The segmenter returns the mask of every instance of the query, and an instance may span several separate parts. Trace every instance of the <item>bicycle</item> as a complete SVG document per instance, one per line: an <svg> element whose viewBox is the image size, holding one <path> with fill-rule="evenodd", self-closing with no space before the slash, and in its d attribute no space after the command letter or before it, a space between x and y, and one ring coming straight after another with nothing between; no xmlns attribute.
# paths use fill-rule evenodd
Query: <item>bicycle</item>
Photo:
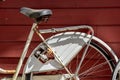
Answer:
<svg viewBox="0 0 120 80"><path fill-rule="evenodd" d="M6 72L14 73L13 80L16 80L17 78L23 62L26 55L33 36L34 32L39 36L42 41L33 51L29 57L24 68L22 79L29 80L35 79L35 80L41 77L42 77L43 80L45 80L44 77L47 80L51 79L56 80L86 80L90 79L94 80L98 80L102 77L107 77L107 79L110 79L111 77L116 64L117 64L118 60L118 58L111 48L104 42L98 38L94 36L94 31L92 27L87 25L73 26L59 28L45 29L39 30L37 25L43 22L47 22L51 15L52 15L52 11L48 9L38 10L40 9L33 9L24 7L19 11L23 14L33 19L34 19L35 22L33 24L29 34L22 54L19 61L16 71L12 70L7 70ZM53 35L46 39L41 35L44 34L53 34ZM83 32L79 30L86 29L90 32Z"/></svg>

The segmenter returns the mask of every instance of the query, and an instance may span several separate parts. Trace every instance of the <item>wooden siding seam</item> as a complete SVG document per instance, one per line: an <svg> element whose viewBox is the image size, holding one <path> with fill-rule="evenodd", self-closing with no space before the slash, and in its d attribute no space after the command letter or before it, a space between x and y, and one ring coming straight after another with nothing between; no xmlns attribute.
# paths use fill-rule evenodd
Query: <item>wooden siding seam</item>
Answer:
<svg viewBox="0 0 120 80"><path fill-rule="evenodd" d="M111 7L113 6L109 7L70 7L64 8L66 7L62 8L55 8L49 7L49 9L119 9L120 7L119 6L117 7L113 7L115 6ZM13 7L0 7L0 9L20 9L22 7L17 8ZM46 9L46 7L30 7L28 8L39 9ZM24 7L24 6L23 5L23 7ZM26 7L27 7L27 6L26 5ZM48 8L47 7L47 9L48 9Z"/></svg>

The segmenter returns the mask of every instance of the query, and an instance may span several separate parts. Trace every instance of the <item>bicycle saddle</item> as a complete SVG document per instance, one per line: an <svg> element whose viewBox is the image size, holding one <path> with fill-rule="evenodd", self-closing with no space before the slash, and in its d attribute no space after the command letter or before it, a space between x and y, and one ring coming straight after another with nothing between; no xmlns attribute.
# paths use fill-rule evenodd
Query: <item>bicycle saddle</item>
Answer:
<svg viewBox="0 0 120 80"><path fill-rule="evenodd" d="M51 16L52 15L52 11L48 9L33 9L25 7L22 7L20 10L21 13L31 18L37 19L45 16Z"/></svg>

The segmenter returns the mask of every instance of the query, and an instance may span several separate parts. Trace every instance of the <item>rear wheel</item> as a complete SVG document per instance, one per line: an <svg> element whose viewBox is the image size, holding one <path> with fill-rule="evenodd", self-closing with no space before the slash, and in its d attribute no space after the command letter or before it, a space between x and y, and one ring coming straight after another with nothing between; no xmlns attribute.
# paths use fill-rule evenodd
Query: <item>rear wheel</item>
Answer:
<svg viewBox="0 0 120 80"><path fill-rule="evenodd" d="M106 49L102 48L101 46L96 43L92 41L91 42L89 48L83 62L82 63L82 64L79 70L78 69L78 73L75 77L74 74L75 74L78 67L79 63L81 59L82 54L84 50L84 49L80 51L78 55L67 65L67 67L71 74L72 72L73 76L73 79L80 80L102 80L100 79L105 80L110 80L111 78L115 63L114 59L110 56ZM50 76L52 74L66 74L68 73L64 70L58 70L60 71L49 72ZM28 74L26 74L26 80L30 80L33 79L32 77L36 75L37 74L30 73ZM69 78L65 79L66 80ZM48 74L47 72L46 74ZM62 80L64 80L63 78ZM70 78L69 80L71 80Z"/></svg>

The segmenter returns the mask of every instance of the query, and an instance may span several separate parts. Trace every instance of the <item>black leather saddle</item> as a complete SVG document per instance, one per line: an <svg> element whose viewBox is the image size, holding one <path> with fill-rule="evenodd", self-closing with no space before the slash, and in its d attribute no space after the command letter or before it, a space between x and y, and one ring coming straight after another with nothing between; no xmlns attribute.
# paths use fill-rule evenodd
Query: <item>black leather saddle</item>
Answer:
<svg viewBox="0 0 120 80"><path fill-rule="evenodd" d="M20 10L21 13L29 17L37 20L45 16L51 16L52 15L52 11L49 9L33 9L25 7L22 7Z"/></svg>

